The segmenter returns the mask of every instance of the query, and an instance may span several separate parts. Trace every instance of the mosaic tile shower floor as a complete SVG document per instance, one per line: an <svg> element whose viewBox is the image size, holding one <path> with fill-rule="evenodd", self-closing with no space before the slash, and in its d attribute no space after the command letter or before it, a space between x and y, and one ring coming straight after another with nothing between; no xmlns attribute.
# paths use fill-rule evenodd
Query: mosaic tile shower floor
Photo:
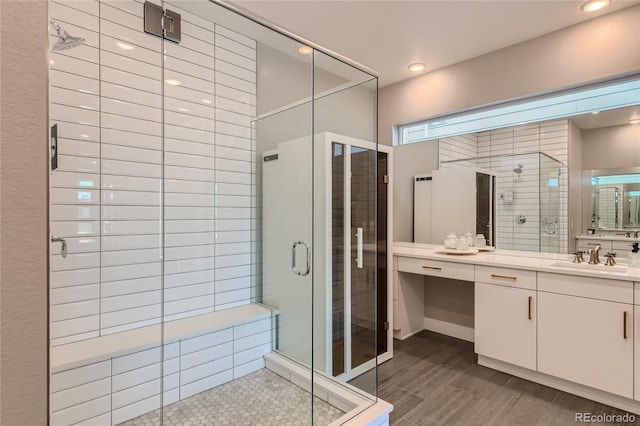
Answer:
<svg viewBox="0 0 640 426"><path fill-rule="evenodd" d="M122 426L195 426L218 426L225 425L276 426L311 425L310 416L311 411L309 393L264 367L259 371L170 405L164 408L163 423L161 423L160 409L120 424ZM328 425L345 413L316 397L314 401L314 425Z"/></svg>

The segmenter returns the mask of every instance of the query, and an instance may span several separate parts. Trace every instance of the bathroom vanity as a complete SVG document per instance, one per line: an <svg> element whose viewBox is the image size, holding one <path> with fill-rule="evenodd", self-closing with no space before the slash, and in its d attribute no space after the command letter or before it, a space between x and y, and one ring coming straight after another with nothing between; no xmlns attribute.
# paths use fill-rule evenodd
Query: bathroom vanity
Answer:
<svg viewBox="0 0 640 426"><path fill-rule="evenodd" d="M449 255L435 253L441 246L412 243L394 243L394 337L404 339L424 329L424 287L430 277L441 277L474 283L474 334L466 340L473 340L479 364L632 412L640 414L640 270L630 270L624 265L609 266L571 263L571 257L565 254L528 254L509 252L480 253L473 255Z"/></svg>
<svg viewBox="0 0 640 426"><path fill-rule="evenodd" d="M624 236L614 235L590 235L586 236L576 236L576 250L586 252L590 249L600 246L601 253L605 254L609 252L615 253L617 258L627 258L632 249L632 244L636 242L640 242L640 238L628 238Z"/></svg>

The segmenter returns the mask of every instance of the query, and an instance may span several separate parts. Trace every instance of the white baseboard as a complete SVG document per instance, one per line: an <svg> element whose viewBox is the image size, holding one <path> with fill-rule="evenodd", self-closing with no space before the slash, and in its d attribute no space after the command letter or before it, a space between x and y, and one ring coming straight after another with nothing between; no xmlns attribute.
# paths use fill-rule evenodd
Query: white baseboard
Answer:
<svg viewBox="0 0 640 426"><path fill-rule="evenodd" d="M640 414L640 402L575 383L562 379L501 361L478 354L478 364L490 368L497 370L534 382L556 389L579 396L608 405L636 414Z"/></svg>
<svg viewBox="0 0 640 426"><path fill-rule="evenodd" d="M459 325L426 317L424 317L424 329L460 339L471 342L474 342L474 329L472 328Z"/></svg>

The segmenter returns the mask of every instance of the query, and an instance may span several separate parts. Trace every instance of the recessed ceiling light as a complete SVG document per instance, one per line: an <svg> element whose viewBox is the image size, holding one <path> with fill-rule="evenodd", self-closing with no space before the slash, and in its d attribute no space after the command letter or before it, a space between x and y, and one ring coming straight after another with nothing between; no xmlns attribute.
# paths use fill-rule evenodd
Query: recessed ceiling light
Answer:
<svg viewBox="0 0 640 426"><path fill-rule="evenodd" d="M629 120L629 123L632 124L640 124L640 118L633 118Z"/></svg>
<svg viewBox="0 0 640 426"><path fill-rule="evenodd" d="M178 111L185 112L189 112L189 109L183 108L178 108Z"/></svg>
<svg viewBox="0 0 640 426"><path fill-rule="evenodd" d="M212 104L212 101L208 99L203 99L202 102L206 104Z"/></svg>
<svg viewBox="0 0 640 426"><path fill-rule="evenodd" d="M117 42L116 45L118 47L123 50L127 51L134 50L134 46L121 42Z"/></svg>
<svg viewBox="0 0 640 426"><path fill-rule="evenodd" d="M601 111L592 111L591 114L595 115L599 113Z"/></svg>
<svg viewBox="0 0 640 426"><path fill-rule="evenodd" d="M422 71L425 67L426 66L422 63L413 63L407 66L408 70L412 72L417 72Z"/></svg>
<svg viewBox="0 0 640 426"><path fill-rule="evenodd" d="M581 5L580 9L585 12L593 12L598 10L606 6L610 3L610 0L587 0Z"/></svg>
<svg viewBox="0 0 640 426"><path fill-rule="evenodd" d="M178 80L174 79L167 79L166 78L165 83L169 85L176 86L180 85L182 83Z"/></svg>
<svg viewBox="0 0 640 426"><path fill-rule="evenodd" d="M298 49L299 53L305 55L309 55L313 53L313 48L309 46L303 45L305 46L302 46Z"/></svg>

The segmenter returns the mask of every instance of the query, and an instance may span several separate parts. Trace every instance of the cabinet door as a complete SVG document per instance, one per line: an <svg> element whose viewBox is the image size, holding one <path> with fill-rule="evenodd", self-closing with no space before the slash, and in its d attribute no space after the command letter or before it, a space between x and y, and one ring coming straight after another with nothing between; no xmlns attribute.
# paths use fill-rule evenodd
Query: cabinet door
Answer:
<svg viewBox="0 0 640 426"><path fill-rule="evenodd" d="M536 308L535 291L518 288L475 282L475 352L479 354L534 370L536 369Z"/></svg>
<svg viewBox="0 0 640 426"><path fill-rule="evenodd" d="M538 292L538 371L628 398L633 398L633 305L592 299L580 297Z"/></svg>
<svg viewBox="0 0 640 426"><path fill-rule="evenodd" d="M633 370L635 375L634 386L635 384L635 390L634 397L636 401L640 401L640 306L634 306L633 320L635 353L634 366ZM640 284L640 283L636 283L636 289Z"/></svg>

